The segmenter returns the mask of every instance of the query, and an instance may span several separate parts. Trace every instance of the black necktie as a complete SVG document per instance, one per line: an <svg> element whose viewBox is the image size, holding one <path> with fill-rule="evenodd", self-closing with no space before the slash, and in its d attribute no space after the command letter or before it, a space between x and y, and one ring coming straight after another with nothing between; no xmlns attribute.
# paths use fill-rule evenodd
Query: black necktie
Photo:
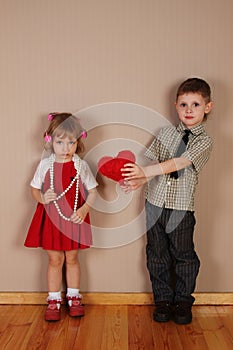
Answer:
<svg viewBox="0 0 233 350"><path fill-rule="evenodd" d="M174 158L178 158L179 157L185 152L186 148L189 138L189 136L191 132L189 129L185 129L184 132L185 132L184 136L183 136L178 148L174 156ZM170 177L173 178L177 179L183 173L184 169L181 169L181 170L170 173Z"/></svg>

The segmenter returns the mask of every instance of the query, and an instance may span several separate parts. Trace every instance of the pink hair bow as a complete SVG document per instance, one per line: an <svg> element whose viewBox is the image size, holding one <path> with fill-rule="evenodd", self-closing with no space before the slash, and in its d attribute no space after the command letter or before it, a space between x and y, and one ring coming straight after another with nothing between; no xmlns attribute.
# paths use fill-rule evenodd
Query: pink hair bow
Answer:
<svg viewBox="0 0 233 350"><path fill-rule="evenodd" d="M52 139L51 135L48 135L46 131L45 135L44 139L46 140L44 141L48 143L52 141Z"/></svg>
<svg viewBox="0 0 233 350"><path fill-rule="evenodd" d="M87 132L86 131L82 131L81 134L81 138L86 138L87 136Z"/></svg>
<svg viewBox="0 0 233 350"><path fill-rule="evenodd" d="M52 113L48 114L48 120L51 121L54 119L55 115L60 114L57 112Z"/></svg>

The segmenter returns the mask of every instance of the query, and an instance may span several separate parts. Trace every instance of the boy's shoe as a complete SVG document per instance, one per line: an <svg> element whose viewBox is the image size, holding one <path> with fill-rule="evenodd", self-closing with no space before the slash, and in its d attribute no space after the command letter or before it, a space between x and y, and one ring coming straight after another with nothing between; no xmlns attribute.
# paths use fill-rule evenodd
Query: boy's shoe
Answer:
<svg viewBox="0 0 233 350"><path fill-rule="evenodd" d="M70 297L72 296L67 296L68 307L69 309L69 314L71 317L84 316L85 312L84 307L81 302L81 296L79 295L80 296L76 296Z"/></svg>
<svg viewBox="0 0 233 350"><path fill-rule="evenodd" d="M49 300L49 299L47 300L48 304L47 308L45 312L45 320L48 321L59 321L61 318L61 300Z"/></svg>
<svg viewBox="0 0 233 350"><path fill-rule="evenodd" d="M174 322L178 324L187 324L191 323L192 319L192 313L191 308L192 310L192 304L185 302L179 302L175 305L174 312Z"/></svg>
<svg viewBox="0 0 233 350"><path fill-rule="evenodd" d="M171 303L168 301L162 301L155 303L155 305L156 307L153 315L153 319L158 322L168 322L171 318Z"/></svg>

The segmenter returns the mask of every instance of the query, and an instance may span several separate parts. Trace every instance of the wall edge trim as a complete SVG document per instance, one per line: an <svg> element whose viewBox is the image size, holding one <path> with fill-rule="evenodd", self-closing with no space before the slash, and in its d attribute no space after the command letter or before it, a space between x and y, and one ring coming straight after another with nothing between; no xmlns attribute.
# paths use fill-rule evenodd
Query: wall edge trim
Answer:
<svg viewBox="0 0 233 350"><path fill-rule="evenodd" d="M153 297L152 293L148 293L134 292L124 293L90 292L82 292L84 304L88 304L107 305L153 305ZM41 305L46 304L47 292L0 292L0 305L9 304L37 305ZM205 293L194 293L195 301L195 305L233 305L233 292L225 293ZM65 293L63 291L63 297L65 297Z"/></svg>

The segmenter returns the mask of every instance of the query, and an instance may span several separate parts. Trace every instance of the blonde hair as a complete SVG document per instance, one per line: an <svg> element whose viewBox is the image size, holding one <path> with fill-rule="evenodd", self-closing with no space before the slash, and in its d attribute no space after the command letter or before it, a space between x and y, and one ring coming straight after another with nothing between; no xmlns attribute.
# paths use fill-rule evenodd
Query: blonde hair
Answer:
<svg viewBox="0 0 233 350"><path fill-rule="evenodd" d="M52 139L56 136L61 138L66 137L73 138L77 140L77 148L75 153L80 153L84 151L84 145L81 139L86 132L84 128L82 127L78 118L74 116L70 113L66 113L64 112L62 113L50 113L48 119L49 117L50 123L48 129L45 131L44 136L45 137L49 135ZM52 143L53 142L48 142L45 147L48 150L53 150Z"/></svg>

